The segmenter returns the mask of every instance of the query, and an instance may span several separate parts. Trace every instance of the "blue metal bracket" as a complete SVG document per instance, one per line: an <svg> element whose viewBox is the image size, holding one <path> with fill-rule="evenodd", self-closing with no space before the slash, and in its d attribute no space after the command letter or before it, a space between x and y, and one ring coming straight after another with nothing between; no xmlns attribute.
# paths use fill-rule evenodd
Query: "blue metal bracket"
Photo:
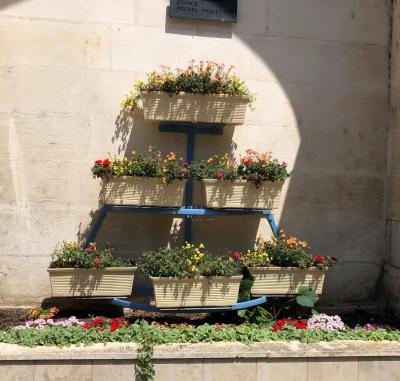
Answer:
<svg viewBox="0 0 400 381"><path fill-rule="evenodd" d="M198 307L176 308L172 308L160 309L153 305L146 304L133 302L118 298L112 299L111 303L124 308L128 308L136 310L141 310L149 312L176 313L204 313L221 312L236 311L249 308L266 303L267 299L266 295L261 297L244 302L240 302L232 306L228 307Z"/></svg>
<svg viewBox="0 0 400 381"><path fill-rule="evenodd" d="M122 205L112 205L106 204L101 207L100 212L93 227L88 236L85 247L87 247L89 243L94 241L102 222L108 212L126 212L140 214L150 214L173 215L183 216L185 218L192 218L192 216L234 216L251 215L263 217L266 217L275 236L279 233L272 211L264 209L211 209L193 206L185 206L178 208L167 208L142 206ZM187 242L191 242L189 239Z"/></svg>

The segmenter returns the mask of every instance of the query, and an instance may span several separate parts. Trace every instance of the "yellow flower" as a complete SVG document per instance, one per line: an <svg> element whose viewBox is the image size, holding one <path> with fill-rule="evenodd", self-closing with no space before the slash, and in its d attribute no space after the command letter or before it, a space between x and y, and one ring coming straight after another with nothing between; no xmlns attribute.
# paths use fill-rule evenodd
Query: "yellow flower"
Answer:
<svg viewBox="0 0 400 381"><path fill-rule="evenodd" d="M204 247L203 243L200 243L199 246L200 249L203 249Z"/></svg>

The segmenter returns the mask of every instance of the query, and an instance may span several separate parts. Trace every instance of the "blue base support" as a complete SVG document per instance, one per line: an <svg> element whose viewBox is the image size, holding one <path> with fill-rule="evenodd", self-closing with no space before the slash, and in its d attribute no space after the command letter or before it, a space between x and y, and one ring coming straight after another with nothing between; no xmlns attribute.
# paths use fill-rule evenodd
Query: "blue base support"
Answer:
<svg viewBox="0 0 400 381"><path fill-rule="evenodd" d="M153 305L131 302L123 299L117 298L112 299L111 304L119 306L125 308L129 308L135 310L140 310L148 312L175 313L208 313L236 311L249 308L266 303L267 299L266 295L258 298L244 302L238 303L230 307L202 307L174 308L170 308L162 309L158 308Z"/></svg>

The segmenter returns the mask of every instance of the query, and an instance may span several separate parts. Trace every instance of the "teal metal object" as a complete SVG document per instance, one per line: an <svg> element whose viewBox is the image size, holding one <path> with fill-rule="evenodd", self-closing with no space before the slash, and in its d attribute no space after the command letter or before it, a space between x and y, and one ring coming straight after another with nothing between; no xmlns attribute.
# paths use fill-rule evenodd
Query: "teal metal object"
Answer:
<svg viewBox="0 0 400 381"><path fill-rule="evenodd" d="M236 311L249 308L266 303L267 297L262 295L261 297L247 301L238 303L232 306L228 307L203 307L171 308L160 309L152 305L141 303L137 303L122 299L118 298L112 299L111 303L124 308L128 308L136 310L141 310L149 312L176 313L204 313Z"/></svg>
<svg viewBox="0 0 400 381"><path fill-rule="evenodd" d="M118 205L110 205L106 204L101 207L100 212L93 227L88 236L85 246L86 248L90 242L94 242L99 229L104 219L109 212L125 212L139 214L150 214L173 215L185 216L185 223L189 223L189 228L185 225L185 239L187 242L191 242L191 235L187 233L191 231L191 220L192 216L233 216L250 215L266 217L275 236L277 236L279 232L273 214L270 210L262 209L210 209L193 206L185 206L178 208L170 208L152 207L140 206Z"/></svg>

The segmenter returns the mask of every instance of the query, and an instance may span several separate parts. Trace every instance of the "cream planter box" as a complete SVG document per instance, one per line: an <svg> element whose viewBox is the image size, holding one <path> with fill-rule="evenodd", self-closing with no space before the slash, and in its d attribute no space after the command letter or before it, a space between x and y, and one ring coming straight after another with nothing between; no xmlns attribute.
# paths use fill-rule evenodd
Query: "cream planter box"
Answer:
<svg viewBox="0 0 400 381"><path fill-rule="evenodd" d="M186 180L176 180L168 184L162 182L159 178L127 176L117 177L104 181L101 198L103 203L107 204L122 205L152 206L169 207L178 207L182 205L184 200L185 188Z"/></svg>
<svg viewBox="0 0 400 381"><path fill-rule="evenodd" d="M249 269L255 278L255 281L251 291L253 295L296 295L299 286L307 286L313 289L318 294L322 293L325 275L327 270L322 270L315 268L311 268L303 269L295 267L254 267Z"/></svg>
<svg viewBox="0 0 400 381"><path fill-rule="evenodd" d="M246 96L234 96L215 94L205 94L177 93L179 94L160 92L141 92L141 96L144 113L144 119L151 120L171 121L192 122L212 123L235 124L243 124L247 107L250 98Z"/></svg>
<svg viewBox="0 0 400 381"><path fill-rule="evenodd" d="M253 182L242 180L237 180L231 181L227 180L205 179L201 181L204 202L207 208L239 208L268 209L270 210L279 208L280 198L283 182L276 183L272 182L264 182L257 188Z"/></svg>
<svg viewBox="0 0 400 381"><path fill-rule="evenodd" d="M172 277L168 278L152 277L151 279L153 284L156 306L158 308L200 307L218 307L231 306L237 304L240 282L243 276L224 277L213 277L209 278L205 277L187 278L181 279Z"/></svg>
<svg viewBox="0 0 400 381"><path fill-rule="evenodd" d="M49 268L48 271L50 276L51 292L53 297L85 297L90 296L94 297L107 296L122 296L131 295L136 267L109 267L102 269L87 269L65 268Z"/></svg>

